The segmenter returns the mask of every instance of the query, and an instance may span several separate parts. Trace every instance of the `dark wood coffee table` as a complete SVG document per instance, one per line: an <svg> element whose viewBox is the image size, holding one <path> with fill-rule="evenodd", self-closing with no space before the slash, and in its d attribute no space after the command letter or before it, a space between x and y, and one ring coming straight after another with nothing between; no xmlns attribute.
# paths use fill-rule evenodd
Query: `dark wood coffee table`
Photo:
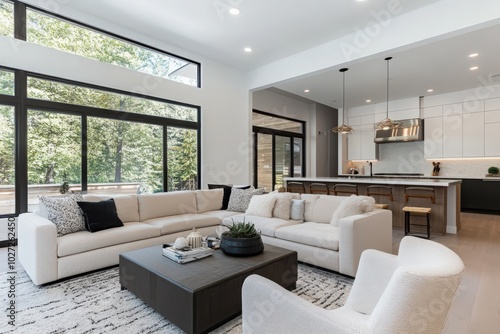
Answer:
<svg viewBox="0 0 500 334"><path fill-rule="evenodd" d="M248 257L233 257L225 255L221 250L216 250L213 255L203 259L184 264L179 264L163 256L161 246L146 248L120 254L119 263L119 273L121 287L130 291L170 321L188 333L205 333L219 326L240 314L242 305L241 290L244 279L252 274L258 274L271 280L290 290L296 288L297 274L297 253L292 251L265 244L265 250L259 255Z"/></svg>

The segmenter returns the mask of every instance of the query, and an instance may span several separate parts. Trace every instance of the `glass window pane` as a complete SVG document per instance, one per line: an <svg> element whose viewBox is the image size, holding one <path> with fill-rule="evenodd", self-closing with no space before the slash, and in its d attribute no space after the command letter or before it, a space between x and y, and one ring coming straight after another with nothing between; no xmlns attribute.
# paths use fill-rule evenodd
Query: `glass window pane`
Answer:
<svg viewBox="0 0 500 334"><path fill-rule="evenodd" d="M271 129L292 132L301 134L303 133L302 124L303 123L294 121L268 115L261 114L259 113L253 112L252 115L253 120L252 125Z"/></svg>
<svg viewBox="0 0 500 334"><path fill-rule="evenodd" d="M131 69L156 76L193 86L198 86L198 74L199 68L198 64L140 46L55 17L44 14L34 10L27 9L27 41L53 48L103 62Z"/></svg>
<svg viewBox="0 0 500 334"><path fill-rule="evenodd" d="M14 6L10 1L6 1L0 0L0 35L14 37Z"/></svg>
<svg viewBox="0 0 500 334"><path fill-rule="evenodd" d="M28 207L30 211L37 209L39 195L59 195L63 183L68 181L71 191L81 191L81 117L28 109Z"/></svg>
<svg viewBox="0 0 500 334"><path fill-rule="evenodd" d="M264 188L266 192L273 191L272 166L273 151L272 150L272 135L258 133L257 136L257 188Z"/></svg>
<svg viewBox="0 0 500 334"><path fill-rule="evenodd" d="M10 95L14 95L15 78L14 73L15 72L4 70L0 70L0 94Z"/></svg>
<svg viewBox="0 0 500 334"><path fill-rule="evenodd" d="M293 156L294 162L294 166L293 177L302 177L302 167L303 158L302 139L300 138L294 138Z"/></svg>
<svg viewBox="0 0 500 334"><path fill-rule="evenodd" d="M106 193L110 194L125 193L150 193L163 191L163 126L88 117L88 193Z"/></svg>
<svg viewBox="0 0 500 334"><path fill-rule="evenodd" d="M10 106L0 105L0 214L10 214L15 213L15 134L14 107Z"/></svg>
<svg viewBox="0 0 500 334"><path fill-rule="evenodd" d="M184 129L169 127L167 130L167 147L168 151L167 156L168 178L168 191L181 190L192 190L197 189L198 170L197 157L197 131L195 130Z"/></svg>
<svg viewBox="0 0 500 334"><path fill-rule="evenodd" d="M28 97L36 99L80 105L122 111L170 118L191 121L197 121L197 108L190 107L127 95L114 93L102 90L57 82L33 77L28 77Z"/></svg>
<svg viewBox="0 0 500 334"><path fill-rule="evenodd" d="M291 176L290 170L291 164L291 150L290 146L291 138L287 137L275 136L275 179L275 189L283 186L283 178Z"/></svg>

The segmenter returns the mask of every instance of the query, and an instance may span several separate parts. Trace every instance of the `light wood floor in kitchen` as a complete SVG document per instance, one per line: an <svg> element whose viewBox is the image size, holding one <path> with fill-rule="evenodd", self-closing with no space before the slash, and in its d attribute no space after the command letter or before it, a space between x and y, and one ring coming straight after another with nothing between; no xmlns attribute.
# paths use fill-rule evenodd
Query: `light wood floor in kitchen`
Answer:
<svg viewBox="0 0 500 334"><path fill-rule="evenodd" d="M461 213L462 229L457 235L448 234L444 236L432 234L431 239L445 245L455 251L464 261L466 268L459 291L452 305L443 334L500 334L500 216L465 213ZM7 248L0 248L0 272L7 271ZM396 254L400 241L404 235L403 231L395 230L393 234L393 246Z"/></svg>

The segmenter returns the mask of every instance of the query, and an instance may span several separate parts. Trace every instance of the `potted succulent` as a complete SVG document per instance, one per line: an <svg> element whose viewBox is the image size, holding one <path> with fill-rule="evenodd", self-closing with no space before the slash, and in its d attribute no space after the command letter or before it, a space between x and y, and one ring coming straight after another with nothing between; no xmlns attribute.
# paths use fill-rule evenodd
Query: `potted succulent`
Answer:
<svg viewBox="0 0 500 334"><path fill-rule="evenodd" d="M492 166L493 167L489 167L488 170L488 174L495 175L499 174L500 171L498 167Z"/></svg>
<svg viewBox="0 0 500 334"><path fill-rule="evenodd" d="M233 222L231 226L227 226L228 230L222 233L220 247L224 253L236 256L247 256L259 254L263 251L264 247L260 234L255 228L254 224L250 223L246 223L243 219L243 222Z"/></svg>

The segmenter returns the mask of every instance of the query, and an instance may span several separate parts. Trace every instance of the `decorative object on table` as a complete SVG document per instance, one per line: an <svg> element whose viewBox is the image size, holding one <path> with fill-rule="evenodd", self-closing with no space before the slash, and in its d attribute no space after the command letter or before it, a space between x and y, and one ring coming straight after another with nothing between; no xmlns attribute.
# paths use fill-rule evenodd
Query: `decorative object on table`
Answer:
<svg viewBox="0 0 500 334"><path fill-rule="evenodd" d="M259 254L263 251L264 247L260 234L255 228L254 224L250 223L246 223L244 219L243 222L235 222L233 221L231 226L228 226L229 230L223 233L222 233L220 246L223 252L229 255L240 256L247 256Z"/></svg>
<svg viewBox="0 0 500 334"><path fill-rule="evenodd" d="M174 246L164 245L168 247L163 248L163 255L168 258L176 262L181 264L190 262L207 257L213 254L213 249L207 247L203 247L193 248L187 247L183 249L178 249Z"/></svg>
<svg viewBox="0 0 500 334"><path fill-rule="evenodd" d="M188 247L188 243L187 239L183 237L180 237L176 239L174 243L174 247L179 250L183 249L187 247Z"/></svg>
<svg viewBox="0 0 500 334"><path fill-rule="evenodd" d="M202 237L200 233L194 228L193 227L193 231L187 236L188 246L192 248L198 248L202 246Z"/></svg>
<svg viewBox="0 0 500 334"><path fill-rule="evenodd" d="M500 173L499 175L500 169L498 167L492 166L488 168L488 174L485 175L488 177L500 177Z"/></svg>
<svg viewBox="0 0 500 334"><path fill-rule="evenodd" d="M434 176L438 176L440 171L440 162L432 162L433 166L434 166L432 174Z"/></svg>

